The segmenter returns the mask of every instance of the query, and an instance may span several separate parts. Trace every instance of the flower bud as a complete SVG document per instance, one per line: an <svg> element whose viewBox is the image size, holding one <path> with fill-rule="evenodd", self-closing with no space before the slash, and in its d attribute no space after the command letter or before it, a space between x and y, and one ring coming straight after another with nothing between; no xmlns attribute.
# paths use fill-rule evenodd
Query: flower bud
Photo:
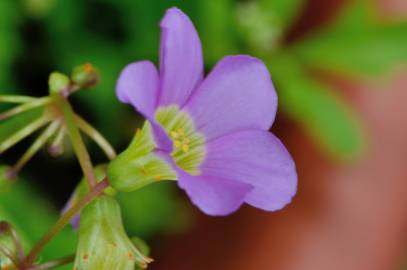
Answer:
<svg viewBox="0 0 407 270"><path fill-rule="evenodd" d="M154 152L156 147L151 130L150 124L147 121L142 130L139 130L130 146L114 160L108 165L107 173L111 186L117 190L120 191L128 192L136 190L146 185L162 180L175 180L176 176L174 171L167 161Z"/></svg>
<svg viewBox="0 0 407 270"><path fill-rule="evenodd" d="M6 166L0 166L0 192L2 192L8 189L14 181L15 177L11 168L12 167Z"/></svg>
<svg viewBox="0 0 407 270"><path fill-rule="evenodd" d="M73 82L81 88L91 88L95 86L96 86L100 79L100 77L99 73L96 68L92 65L88 63L83 65L78 66L73 69L71 77Z"/></svg>
<svg viewBox="0 0 407 270"><path fill-rule="evenodd" d="M52 72L49 78L49 90L51 94L56 93L63 94L67 91L69 91L70 84L70 80L69 77L64 74L57 72Z"/></svg>
<svg viewBox="0 0 407 270"><path fill-rule="evenodd" d="M112 196L104 195L95 199L82 210L80 223L79 236L79 240L74 269L81 270L109 270L113 269L120 270L134 270L136 266L146 268L148 263L152 262L152 259L146 257L136 248L127 235L122 224L121 211L118 203Z"/></svg>

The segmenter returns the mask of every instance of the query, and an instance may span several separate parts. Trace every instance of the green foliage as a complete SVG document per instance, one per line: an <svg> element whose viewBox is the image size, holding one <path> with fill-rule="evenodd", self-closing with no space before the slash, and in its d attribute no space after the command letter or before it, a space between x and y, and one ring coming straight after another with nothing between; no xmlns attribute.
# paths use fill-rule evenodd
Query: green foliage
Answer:
<svg viewBox="0 0 407 270"><path fill-rule="evenodd" d="M289 25L290 26L303 7L305 0L271 0L273 1L265 0L259 0L261 7L269 12L274 13L280 23L281 26L286 29Z"/></svg>
<svg viewBox="0 0 407 270"><path fill-rule="evenodd" d="M348 75L357 76L375 76L380 75L389 70L396 65L407 62L407 23L399 23L395 24L385 23L381 23L375 16L366 3L359 1L355 1L348 6L330 26L296 45L294 51L296 55L310 65Z"/></svg>
<svg viewBox="0 0 407 270"><path fill-rule="evenodd" d="M145 239L151 237L158 232L180 230L188 226L188 219L184 213L181 202L176 199L176 194L173 182L162 182L148 186L138 191L127 193L118 193L118 199L122 208L122 213L125 226L129 235L135 235Z"/></svg>
<svg viewBox="0 0 407 270"><path fill-rule="evenodd" d="M11 68L14 60L19 52L20 42L17 31L20 20L20 14L17 1L9 0L0 1L0 71L0 85L6 85L10 88L13 84L13 81L11 79ZM0 94L1 92L4 90L0 90Z"/></svg>
<svg viewBox="0 0 407 270"><path fill-rule="evenodd" d="M317 141L335 157L345 160L353 159L359 155L363 149L364 137L361 127L350 107L337 95L333 91L330 87L321 83L307 75L302 66L294 59L290 57L282 57L274 59L270 64L270 69L279 92L280 105L289 115L297 120L311 136L317 139Z"/></svg>

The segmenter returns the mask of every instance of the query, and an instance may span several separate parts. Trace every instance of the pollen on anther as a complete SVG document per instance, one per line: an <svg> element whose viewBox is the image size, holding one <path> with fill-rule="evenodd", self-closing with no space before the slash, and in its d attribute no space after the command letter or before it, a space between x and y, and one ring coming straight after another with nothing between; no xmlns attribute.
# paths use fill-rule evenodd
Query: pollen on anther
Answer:
<svg viewBox="0 0 407 270"><path fill-rule="evenodd" d="M161 180L161 176L159 175L155 175L157 176L153 176L154 180L159 181Z"/></svg>

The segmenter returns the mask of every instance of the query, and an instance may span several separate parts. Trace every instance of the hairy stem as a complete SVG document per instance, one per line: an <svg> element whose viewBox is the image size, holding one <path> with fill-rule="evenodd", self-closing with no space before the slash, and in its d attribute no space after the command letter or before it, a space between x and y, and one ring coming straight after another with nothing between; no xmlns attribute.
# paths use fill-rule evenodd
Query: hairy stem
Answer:
<svg viewBox="0 0 407 270"><path fill-rule="evenodd" d="M70 263L75 259L75 255L71 255L55 260L46 262L42 264L36 265L33 270L43 270L50 269Z"/></svg>
<svg viewBox="0 0 407 270"><path fill-rule="evenodd" d="M36 99L27 103L21 104L23 105L18 106L0 114L0 121L8 118L35 108L43 106L50 102L52 100L48 97L46 97L42 98Z"/></svg>
<svg viewBox="0 0 407 270"><path fill-rule="evenodd" d="M74 205L67 211L60 218L54 225L37 243L32 249L26 258L24 262L24 266L28 268L32 265L36 257L49 241L66 226L75 215L84 207L95 198L101 194L102 194L105 189L109 186L108 180L104 178L104 180L98 183L90 192L80 199L80 201Z"/></svg>
<svg viewBox="0 0 407 270"><path fill-rule="evenodd" d="M26 126L16 132L8 138L2 142L0 144L0 154L1 154L20 141L46 124L52 119L48 116L44 115L39 118L38 118Z"/></svg>
<svg viewBox="0 0 407 270"><path fill-rule="evenodd" d="M46 129L35 141L29 148L12 169L14 174L18 173L21 169L45 144L56 131L59 128L57 127L61 124L57 121L55 121L49 125Z"/></svg>
<svg viewBox="0 0 407 270"><path fill-rule="evenodd" d="M26 96L7 95L6 95L0 95L0 102L15 103L24 103L28 102L35 101L37 98Z"/></svg>
<svg viewBox="0 0 407 270"><path fill-rule="evenodd" d="M79 161L82 170L87 182L90 189L98 183L94 174L93 167L89 154L83 141L80 133L75 121L75 115L71 106L67 100L60 96L55 96L55 99L62 109L67 130L69 136L76 155Z"/></svg>
<svg viewBox="0 0 407 270"><path fill-rule="evenodd" d="M107 157L111 160L115 158L117 154L116 153L114 149L110 144L95 128L82 118L80 116L76 115L75 114L75 119L76 123L80 129L99 145L99 146L105 153Z"/></svg>

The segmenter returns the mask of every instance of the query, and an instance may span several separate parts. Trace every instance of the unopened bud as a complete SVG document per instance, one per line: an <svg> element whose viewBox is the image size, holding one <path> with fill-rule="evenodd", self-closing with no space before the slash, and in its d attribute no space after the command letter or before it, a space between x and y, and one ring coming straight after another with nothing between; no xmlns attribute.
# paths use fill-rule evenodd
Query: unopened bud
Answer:
<svg viewBox="0 0 407 270"><path fill-rule="evenodd" d="M56 93L62 94L65 95L65 92L69 92L70 84L70 80L68 76L59 72L52 72L49 78L49 90L51 94Z"/></svg>
<svg viewBox="0 0 407 270"><path fill-rule="evenodd" d="M136 266L140 267L144 269L152 260L141 253L130 240L125 231L122 222L120 207L116 200L112 196L104 195L95 199L82 210L80 223L79 236L79 241L76 256L75 265L74 269L105 270L117 269L118 270L134 270Z"/></svg>
<svg viewBox="0 0 407 270"><path fill-rule="evenodd" d="M82 88L91 88L96 86L100 79L100 76L98 70L91 64L88 63L83 65L78 66L73 69L71 77L73 82L79 87Z"/></svg>

